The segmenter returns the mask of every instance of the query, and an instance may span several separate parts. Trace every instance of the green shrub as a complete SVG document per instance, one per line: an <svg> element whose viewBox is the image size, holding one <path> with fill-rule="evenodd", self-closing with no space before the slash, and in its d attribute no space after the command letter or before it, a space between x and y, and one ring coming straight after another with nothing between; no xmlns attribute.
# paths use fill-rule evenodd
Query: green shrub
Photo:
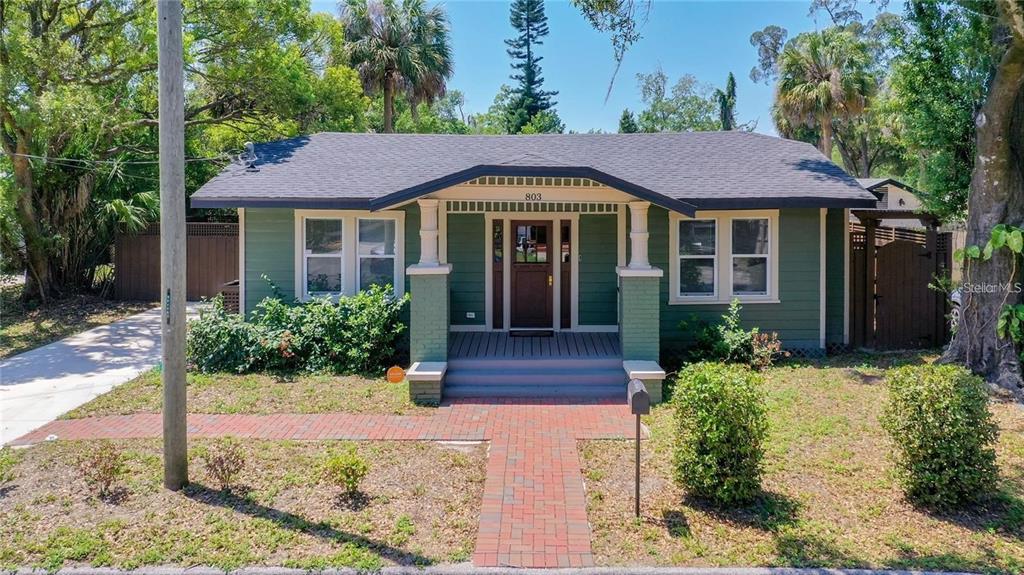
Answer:
<svg viewBox="0 0 1024 575"><path fill-rule="evenodd" d="M675 411L676 441L674 464L677 481L693 495L724 505L733 505L749 501L760 493L761 463L764 451L762 446L767 432L766 414L761 389L763 377L745 366L716 363L699 363L688 366L681 372L675 385L673 403Z"/></svg>
<svg viewBox="0 0 1024 575"><path fill-rule="evenodd" d="M209 309L200 309L199 319L188 322L186 353L189 362L193 368L203 372L228 371L240 373L251 370L258 361L260 353L259 348L260 335L255 325L245 322L240 315L229 313L224 307L222 296L217 295L210 303Z"/></svg>
<svg viewBox="0 0 1024 575"><path fill-rule="evenodd" d="M9 447L0 448L0 494L7 485L14 480L14 468L17 461L13 450Z"/></svg>
<svg viewBox="0 0 1024 575"><path fill-rule="evenodd" d="M343 488L346 494L351 496L358 492L361 483L368 473L369 469L368 465L364 459L358 455L355 447L350 446L345 450L328 456L324 463L324 474L327 480Z"/></svg>
<svg viewBox="0 0 1024 575"><path fill-rule="evenodd" d="M890 370L886 377L889 395L881 420L894 445L893 458L898 478L908 499L924 506L938 510L962 507L993 491L999 478L994 447L999 432L988 411L988 391L982 379L957 366L945 365L921 366L906 366Z"/></svg>
<svg viewBox="0 0 1024 575"><path fill-rule="evenodd" d="M700 362L705 361L744 364L759 370L770 367L776 357L782 354L780 341L774 332L761 334L757 327L748 330L742 329L740 317L741 306L738 300L734 299L726 312L721 317L721 322L713 325L695 318L680 323L680 329L688 333L696 333L694 342L687 351L687 359L692 362Z"/></svg>
<svg viewBox="0 0 1024 575"><path fill-rule="evenodd" d="M187 351L191 366L203 372L229 371L284 370L302 369L313 372L358 373L378 373L393 363L399 339L406 326L399 320L408 296L395 299L391 286L375 286L354 296L340 298L336 303L329 297L314 298L307 302L287 303L278 298L267 298L258 304L247 322L240 316L226 311L220 298L215 298L210 309L201 313L199 319L190 323Z"/></svg>

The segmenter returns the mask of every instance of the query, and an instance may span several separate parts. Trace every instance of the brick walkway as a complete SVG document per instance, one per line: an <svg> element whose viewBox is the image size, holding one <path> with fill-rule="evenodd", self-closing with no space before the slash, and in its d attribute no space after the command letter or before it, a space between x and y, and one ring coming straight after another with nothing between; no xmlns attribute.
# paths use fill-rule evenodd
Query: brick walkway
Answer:
<svg viewBox="0 0 1024 575"><path fill-rule="evenodd" d="M188 432L193 437L235 436L262 439L318 440L327 439L371 440L490 440L490 447L474 562L475 566L553 567L577 567L593 565L585 496L577 439L632 438L635 424L625 405L609 403L575 404L544 401L496 403L492 400L463 400L440 407L432 416L357 415L353 414L189 415ZM141 438L160 436L162 424L160 414L140 414L55 421L12 442L15 446L37 443L54 434L58 439Z"/></svg>

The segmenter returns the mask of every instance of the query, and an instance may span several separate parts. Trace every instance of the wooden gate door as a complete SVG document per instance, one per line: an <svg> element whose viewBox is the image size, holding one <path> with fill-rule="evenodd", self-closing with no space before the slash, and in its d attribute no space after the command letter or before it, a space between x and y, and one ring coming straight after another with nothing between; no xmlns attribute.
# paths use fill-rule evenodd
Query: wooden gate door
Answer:
<svg viewBox="0 0 1024 575"><path fill-rule="evenodd" d="M938 256L919 243L903 240L896 240L878 248L876 270L877 274L874 347L878 349L904 349L938 347L944 343L943 315L945 306L942 294L928 287L936 268L934 258Z"/></svg>

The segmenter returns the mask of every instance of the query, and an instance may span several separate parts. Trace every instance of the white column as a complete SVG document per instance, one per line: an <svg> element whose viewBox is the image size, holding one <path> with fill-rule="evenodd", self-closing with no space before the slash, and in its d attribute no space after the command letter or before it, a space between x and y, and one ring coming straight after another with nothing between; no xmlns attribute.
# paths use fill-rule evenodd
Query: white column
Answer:
<svg viewBox="0 0 1024 575"><path fill-rule="evenodd" d="M648 241L649 235L647 221L648 209L651 203L644 201L634 201L629 203L630 218L630 230L631 250L628 268L633 269L651 269L648 256Z"/></svg>
<svg viewBox="0 0 1024 575"><path fill-rule="evenodd" d="M420 266L436 266L439 264L438 253L438 207L439 201L435 199L420 199L418 202L421 214L420 227L421 253L419 263Z"/></svg>

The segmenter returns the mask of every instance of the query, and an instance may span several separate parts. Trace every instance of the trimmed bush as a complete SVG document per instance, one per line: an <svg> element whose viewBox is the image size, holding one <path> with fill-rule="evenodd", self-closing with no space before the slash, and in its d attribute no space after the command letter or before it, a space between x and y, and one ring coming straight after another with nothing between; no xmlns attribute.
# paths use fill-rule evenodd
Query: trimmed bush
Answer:
<svg viewBox="0 0 1024 575"><path fill-rule="evenodd" d="M374 286L356 295L339 298L337 303L326 297L313 299L307 302L288 303L276 298L267 298L258 304L247 322L240 316L226 312L219 296L213 300L209 310L201 312L199 319L189 323L187 351L190 364L197 370L205 372L229 371L241 373L262 370L286 370L301 369L314 372L353 373L379 373L393 363L399 339L406 327L399 319L408 297L395 298L389 286Z"/></svg>
<svg viewBox="0 0 1024 575"><path fill-rule="evenodd" d="M728 507L752 500L760 493L761 464L764 452L763 445L767 431L766 412L762 395L763 377L745 366L716 363L698 363L686 367L680 374L675 385L673 400L676 428L676 443L674 464L676 479L691 494Z"/></svg>
<svg viewBox="0 0 1024 575"><path fill-rule="evenodd" d="M365 460L359 455L353 446L349 446L346 450L328 456L324 463L324 475L331 482L343 488L346 495L352 496L359 492L361 483L368 473L369 467Z"/></svg>
<svg viewBox="0 0 1024 575"><path fill-rule="evenodd" d="M998 478L994 446L999 432L988 411L988 391L983 380L960 367L949 365L902 366L888 371L886 379L889 395L881 420L894 445L893 458L898 479L908 499L923 506L939 510L960 508L994 491Z"/></svg>

